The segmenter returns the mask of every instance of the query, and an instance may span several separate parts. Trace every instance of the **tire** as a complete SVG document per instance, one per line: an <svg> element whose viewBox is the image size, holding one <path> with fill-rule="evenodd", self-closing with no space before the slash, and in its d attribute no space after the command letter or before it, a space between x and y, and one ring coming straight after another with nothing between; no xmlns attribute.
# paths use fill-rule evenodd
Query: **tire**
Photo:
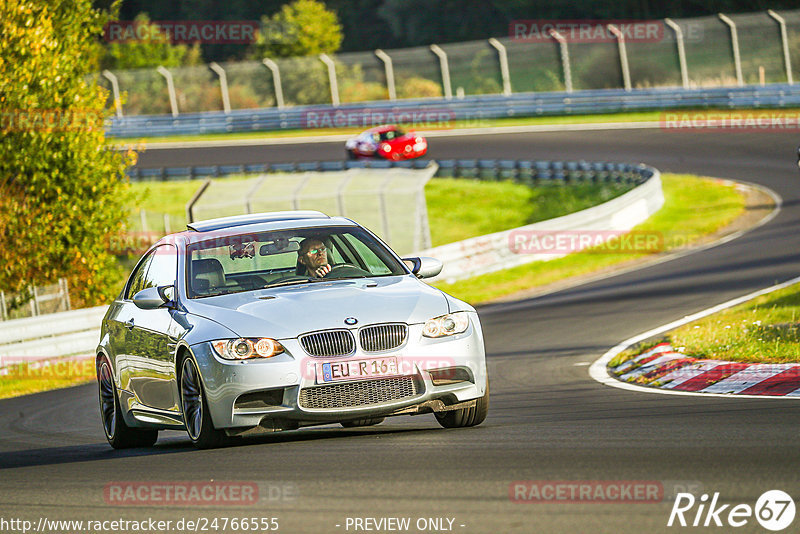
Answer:
<svg viewBox="0 0 800 534"><path fill-rule="evenodd" d="M227 437L224 431L215 428L211 419L210 413L202 382L197 366L192 357L188 355L182 360L180 378L180 392L181 408L187 432L194 446L200 449L217 448L227 443Z"/></svg>
<svg viewBox="0 0 800 534"><path fill-rule="evenodd" d="M346 154L347 160L355 160L358 158L352 150L346 150Z"/></svg>
<svg viewBox="0 0 800 534"><path fill-rule="evenodd" d="M478 399L474 407L435 413L435 416L440 425L445 428L458 428L476 426L482 423L485 419L488 413L489 403L489 384L487 379L485 395Z"/></svg>
<svg viewBox="0 0 800 534"><path fill-rule="evenodd" d="M107 358L102 357L97 366L98 392L101 420L107 441L115 449L123 449L141 447L152 447L158 439L158 431L153 429L141 429L129 427L125 422L122 414L117 390L115 385L110 363Z"/></svg>
<svg viewBox="0 0 800 534"><path fill-rule="evenodd" d="M340 423L342 427L349 428L354 428L359 427L372 426L377 425L384 421L385 417L376 417L372 418L365 418L354 420L348 421L344 421Z"/></svg>

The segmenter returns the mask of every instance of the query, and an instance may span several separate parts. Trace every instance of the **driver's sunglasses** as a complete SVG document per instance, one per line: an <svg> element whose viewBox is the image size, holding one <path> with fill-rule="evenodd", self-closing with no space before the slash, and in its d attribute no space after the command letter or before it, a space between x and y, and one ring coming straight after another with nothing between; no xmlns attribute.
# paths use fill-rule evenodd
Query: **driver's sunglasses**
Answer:
<svg viewBox="0 0 800 534"><path fill-rule="evenodd" d="M308 250L308 254L312 255L316 255L320 253L324 252L327 250L324 246L322 247L315 248Z"/></svg>

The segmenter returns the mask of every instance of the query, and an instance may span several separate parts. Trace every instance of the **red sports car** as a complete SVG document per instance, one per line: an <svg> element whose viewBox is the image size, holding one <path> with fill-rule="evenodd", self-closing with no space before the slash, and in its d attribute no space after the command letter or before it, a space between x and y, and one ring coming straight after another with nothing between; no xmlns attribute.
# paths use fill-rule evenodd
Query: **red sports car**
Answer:
<svg viewBox="0 0 800 534"><path fill-rule="evenodd" d="M369 129L355 137L347 140L345 148L349 159L380 157L396 161L421 157L427 153L427 142L425 138L413 132L405 133L394 125L384 125Z"/></svg>

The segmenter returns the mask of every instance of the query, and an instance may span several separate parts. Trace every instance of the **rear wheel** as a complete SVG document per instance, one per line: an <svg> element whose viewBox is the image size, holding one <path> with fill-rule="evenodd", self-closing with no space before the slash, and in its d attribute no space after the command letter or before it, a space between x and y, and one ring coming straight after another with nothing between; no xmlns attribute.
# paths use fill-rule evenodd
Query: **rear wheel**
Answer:
<svg viewBox="0 0 800 534"><path fill-rule="evenodd" d="M377 425L384 421L385 417L376 417L374 418L365 418L349 421L345 421L340 423L343 427L347 428L351 428Z"/></svg>
<svg viewBox="0 0 800 534"><path fill-rule="evenodd" d="M484 395L476 401L475 406L461 409L435 413L436 419L442 427L451 428L469 427L478 425L484 421L488 413L489 403L489 385L487 380L486 390Z"/></svg>
<svg viewBox="0 0 800 534"><path fill-rule="evenodd" d="M211 418L198 369L192 357L188 356L183 361L181 367L181 407L188 435L195 446L202 449L219 447L227 442L225 432L214 428Z"/></svg>
<svg viewBox="0 0 800 534"><path fill-rule="evenodd" d="M121 449L139 447L150 447L157 441L158 431L151 429L139 429L130 427L126 424L122 415L110 362L105 357L100 360L97 370L100 412L105 435L110 445L116 449Z"/></svg>

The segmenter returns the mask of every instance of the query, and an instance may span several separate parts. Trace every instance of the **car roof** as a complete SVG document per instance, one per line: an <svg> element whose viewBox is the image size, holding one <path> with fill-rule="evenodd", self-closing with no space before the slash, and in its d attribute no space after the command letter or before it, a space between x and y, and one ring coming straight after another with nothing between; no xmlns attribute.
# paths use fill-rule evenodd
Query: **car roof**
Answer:
<svg viewBox="0 0 800 534"><path fill-rule="evenodd" d="M330 219L330 217L323 213L318 211L308 210L299 210L295 211L286 211L261 213L231 216L194 222L187 224L187 229L199 232L204 232L263 223L285 222L292 221L307 221L311 219Z"/></svg>
<svg viewBox="0 0 800 534"><path fill-rule="evenodd" d="M381 125L368 129L363 133L381 133L389 131L397 130L399 126L395 125Z"/></svg>

